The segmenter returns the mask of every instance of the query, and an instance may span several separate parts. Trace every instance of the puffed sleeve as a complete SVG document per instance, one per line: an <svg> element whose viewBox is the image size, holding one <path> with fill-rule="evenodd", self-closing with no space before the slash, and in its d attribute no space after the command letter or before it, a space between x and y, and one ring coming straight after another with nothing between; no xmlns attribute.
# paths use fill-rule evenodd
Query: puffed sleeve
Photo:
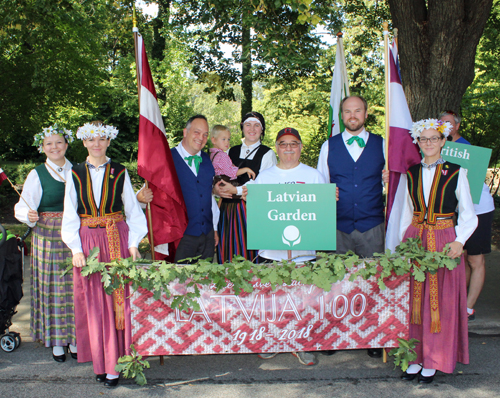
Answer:
<svg viewBox="0 0 500 398"><path fill-rule="evenodd" d="M36 170L32 170L28 175L25 181L19 202L15 206L14 210L16 219L23 223L27 224L29 227L33 227L37 224L29 221L28 216L28 212L30 209L37 210L40 203L43 192L40 180Z"/></svg>
<svg viewBox="0 0 500 398"><path fill-rule="evenodd" d="M126 217L126 222L129 227L129 236L128 243L129 247L139 247L139 244L147 233L147 223L145 215L137 199L132 186L129 175L127 170L125 170L125 178L122 196L122 200L124 204L124 210Z"/></svg>
<svg viewBox="0 0 500 398"><path fill-rule="evenodd" d="M80 222L80 218L77 212L78 205L77 201L77 197L71 170L66 173L66 181L64 203L64 210L61 231L61 237L64 242L72 252L73 255L83 252L79 232L81 223Z"/></svg>
<svg viewBox="0 0 500 398"><path fill-rule="evenodd" d="M413 204L408 190L407 181L406 175L402 179L401 177L400 184L403 184L402 189L403 187L403 196L401 205L402 207L402 212L398 239L400 243L403 239L407 229L410 225L412 221L414 208L413 209ZM395 203L393 206L396 206L396 201Z"/></svg>
<svg viewBox="0 0 500 398"><path fill-rule="evenodd" d="M470 189L467 177L467 170L460 168L457 186L455 193L458 200L458 214L457 226L455 227L456 235L456 241L464 244L472 234L476 228L478 222L470 192Z"/></svg>

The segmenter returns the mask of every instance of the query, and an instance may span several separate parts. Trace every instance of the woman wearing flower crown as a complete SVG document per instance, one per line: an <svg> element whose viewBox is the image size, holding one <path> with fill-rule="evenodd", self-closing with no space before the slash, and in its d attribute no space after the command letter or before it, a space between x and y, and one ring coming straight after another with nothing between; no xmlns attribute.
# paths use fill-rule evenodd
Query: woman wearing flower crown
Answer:
<svg viewBox="0 0 500 398"><path fill-rule="evenodd" d="M54 125L44 129L34 137L34 146L38 147L39 152L47 156L46 162L30 172L24 184L21 199L15 206L15 218L33 228L31 254L31 335L35 341L39 340L47 347L52 347L53 359L58 362L64 362L66 358L65 349L68 345L72 357L76 359L77 355L73 302L73 286L72 275L63 275L59 265L72 254L61 239L61 225L64 197L65 182L72 165L64 156L69 142L73 141L72 132Z"/></svg>
<svg viewBox="0 0 500 398"><path fill-rule="evenodd" d="M425 282L420 283L411 278L410 293L410 337L420 340L416 348L417 358L402 375L402 379L410 381L418 377L420 383L431 383L437 370L447 373L453 373L457 361L465 364L469 363L468 344L467 292L464 261L462 253L464 244L477 226L477 218L475 214L465 170L455 164L444 161L441 157L441 150L452 127L449 123L434 119L426 119L413 124L411 135L418 144L424 155L422 162L410 168L407 173L407 186L400 235L405 240L409 238L420 237L423 245L428 251L442 251L445 245L449 243L448 255L452 258L460 258L460 264L454 269L440 268L434 276L427 272ZM452 218L458 207L458 225L454 226Z"/></svg>
<svg viewBox="0 0 500 398"><path fill-rule="evenodd" d="M115 370L118 358L130 352L131 336L130 309L128 286L116 290L111 296L105 293L99 272L86 277L81 275L81 267L86 266L86 258L94 247L99 248L99 262L109 262L114 259L131 257L135 259L140 258L138 244L148 231L145 216L136 199L128 173L124 166L114 162L105 155L111 139L115 138L118 132L114 127L105 125L100 122L93 122L78 128L77 137L82 140L89 153L85 162L74 166L66 186L62 227L62 238L71 250L73 255L73 273L75 297L76 332L79 343L78 362L92 361L97 381L110 388L118 384L118 374ZM127 217L125 222L122 209Z"/></svg>

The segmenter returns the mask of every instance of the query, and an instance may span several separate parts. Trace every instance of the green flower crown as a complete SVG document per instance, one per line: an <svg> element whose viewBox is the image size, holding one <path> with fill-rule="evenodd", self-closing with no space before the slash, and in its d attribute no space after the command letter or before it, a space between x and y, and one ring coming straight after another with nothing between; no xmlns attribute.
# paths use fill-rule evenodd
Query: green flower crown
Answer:
<svg viewBox="0 0 500 398"><path fill-rule="evenodd" d="M43 145L44 139L49 137L53 135L60 135L65 138L68 143L72 143L74 140L74 136L72 131L67 129L57 127L57 124L55 124L46 128L43 128L41 133L35 133L33 146L38 147L38 151L43 154Z"/></svg>

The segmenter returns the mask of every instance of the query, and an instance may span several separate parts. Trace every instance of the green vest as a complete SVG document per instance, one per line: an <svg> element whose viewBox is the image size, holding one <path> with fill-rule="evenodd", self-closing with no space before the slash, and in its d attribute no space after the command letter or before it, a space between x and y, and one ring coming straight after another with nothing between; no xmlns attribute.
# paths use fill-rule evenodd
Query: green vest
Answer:
<svg viewBox="0 0 500 398"><path fill-rule="evenodd" d="M35 168L41 183L43 194L39 205L37 209L38 213L45 212L62 212L64 208L65 183L56 180L52 177L44 164L43 164Z"/></svg>

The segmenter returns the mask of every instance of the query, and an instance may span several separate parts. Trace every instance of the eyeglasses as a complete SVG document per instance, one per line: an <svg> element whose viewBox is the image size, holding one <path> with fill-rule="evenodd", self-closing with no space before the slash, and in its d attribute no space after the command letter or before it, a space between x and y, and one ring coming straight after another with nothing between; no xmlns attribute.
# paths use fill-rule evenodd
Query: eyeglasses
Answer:
<svg viewBox="0 0 500 398"><path fill-rule="evenodd" d="M451 116L458 116L454 111L450 110L447 110L442 113L453 115Z"/></svg>
<svg viewBox="0 0 500 398"><path fill-rule="evenodd" d="M430 138L420 137L419 136L418 141L423 144L427 143L429 141L434 144L438 142L438 141L442 139L443 138L438 136L434 136Z"/></svg>
<svg viewBox="0 0 500 398"><path fill-rule="evenodd" d="M278 143L278 146L282 149L286 149L289 145L290 147L290 148L294 149L298 148L301 143L299 142L294 142L296 141L289 143L282 142Z"/></svg>

